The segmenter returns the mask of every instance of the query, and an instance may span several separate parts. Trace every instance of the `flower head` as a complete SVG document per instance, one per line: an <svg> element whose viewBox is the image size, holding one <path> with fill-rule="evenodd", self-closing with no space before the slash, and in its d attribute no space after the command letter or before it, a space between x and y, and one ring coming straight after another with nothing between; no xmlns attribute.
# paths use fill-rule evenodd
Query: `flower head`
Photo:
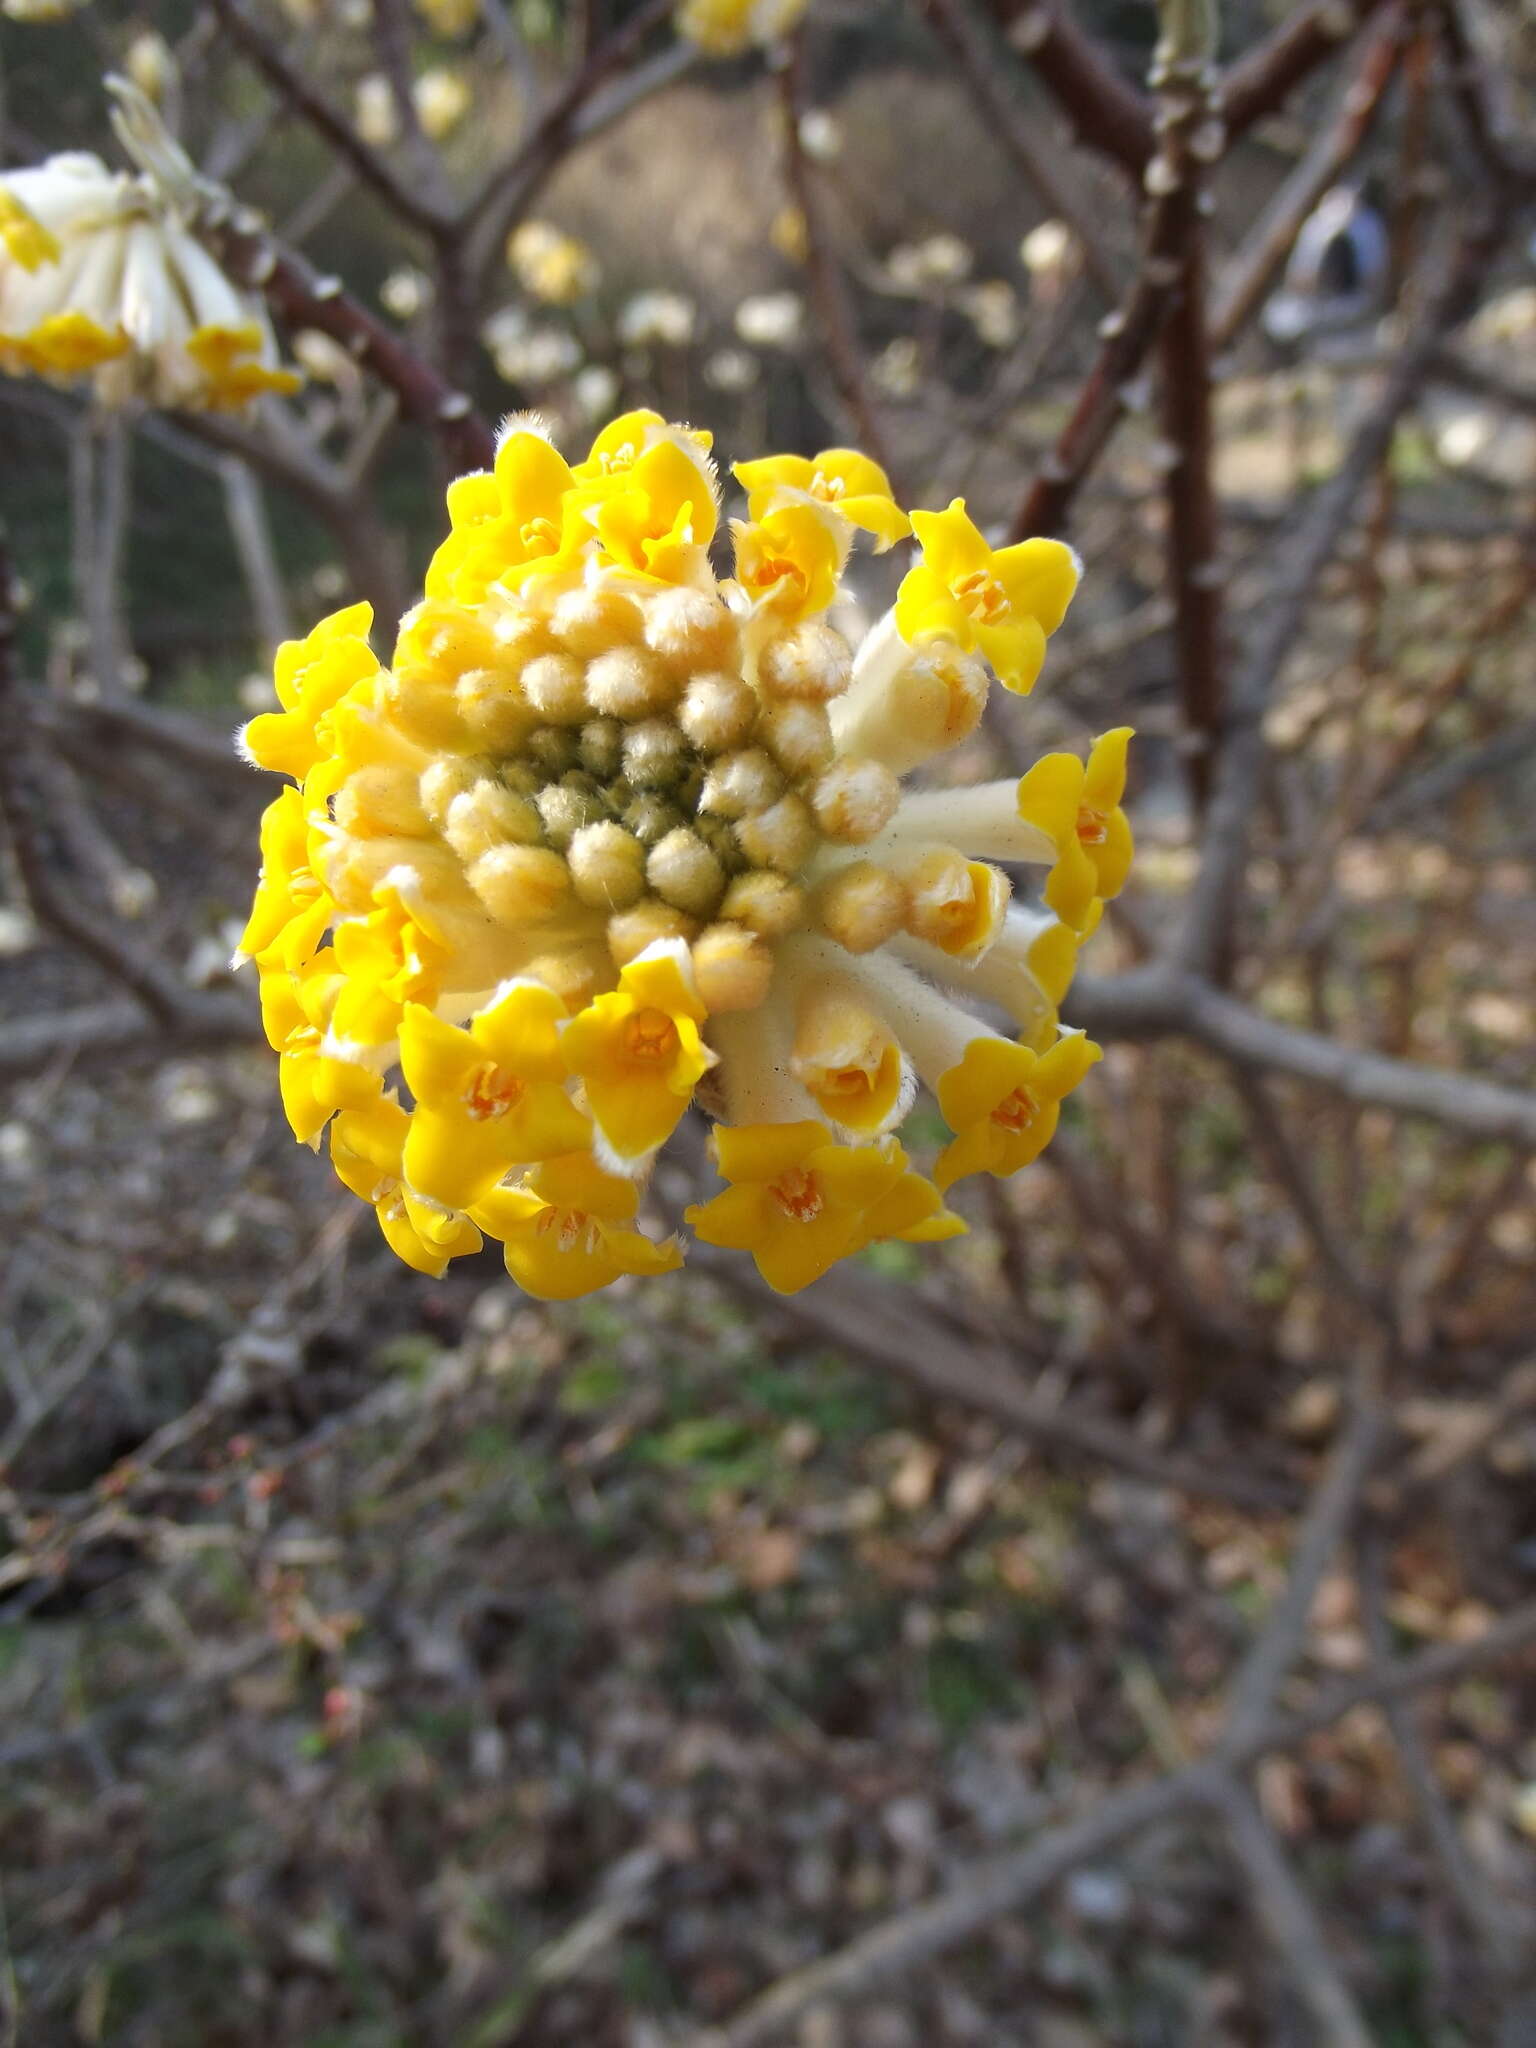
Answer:
<svg viewBox="0 0 1536 2048"><path fill-rule="evenodd" d="M680 0L674 17L678 33L708 55L722 57L737 55L754 45L768 46L784 37L802 17L809 0Z"/></svg>
<svg viewBox="0 0 1536 2048"><path fill-rule="evenodd" d="M682 1252L637 1228L645 1176L690 1105L710 1105L723 1190L688 1212L700 1238L751 1251L770 1286L792 1290L880 1239L932 1242L964 1229L939 1192L970 1172L1010 1173L1034 1158L1097 1052L1057 1020L1079 947L1124 871L1123 732L1102 739L1087 765L1053 755L1022 779L910 791L900 779L961 742L982 719L994 661L1018 681L1021 647L1055 629L1077 569L1051 542L992 553L959 508L911 520L925 550L895 609L854 648L830 617L856 535L891 544L908 525L878 467L850 449L742 464L749 516L735 525L733 574L715 574L718 494L708 435L637 410L603 427L582 459L567 463L534 420L509 421L494 467L449 487L449 530L385 668L371 651L367 607L347 609L279 651L277 707L245 728L248 757L292 779L263 821L262 870L240 952L255 961L286 1109L300 1140L330 1143L340 1177L374 1206L389 1243L426 1272L495 1237L518 1284L552 1299L678 1265ZM913 1167L896 1134L922 1083L955 1132L931 1179ZM1001 864L1035 864L1046 879L1044 908L1019 900ZM982 1023L975 1004L1005 1013L1015 1037Z"/></svg>
<svg viewBox="0 0 1536 2048"><path fill-rule="evenodd" d="M258 297L235 287L189 231L155 176L112 172L95 156L67 152L36 167L0 174L0 373L37 375L65 383L88 378L98 398L110 405L140 398L152 404L203 409L238 409L265 392L292 392L300 379L279 365L270 323Z"/></svg>

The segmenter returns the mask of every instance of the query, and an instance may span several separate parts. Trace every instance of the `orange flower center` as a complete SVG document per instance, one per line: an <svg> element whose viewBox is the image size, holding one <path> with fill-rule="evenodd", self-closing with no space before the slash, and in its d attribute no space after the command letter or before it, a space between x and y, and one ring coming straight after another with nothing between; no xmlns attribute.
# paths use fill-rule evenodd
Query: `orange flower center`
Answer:
<svg viewBox="0 0 1536 2048"><path fill-rule="evenodd" d="M601 1227L588 1214L577 1209L566 1209L550 1206L541 1212L535 1222L535 1231L542 1236L554 1235L559 1253L568 1254L579 1248L589 1255L596 1253L601 1239Z"/></svg>
<svg viewBox="0 0 1536 2048"><path fill-rule="evenodd" d="M854 1096L870 1093L874 1085L875 1075L873 1069L860 1066L848 1066L838 1069L828 1070L822 1083L822 1092L835 1096Z"/></svg>
<svg viewBox="0 0 1536 2048"><path fill-rule="evenodd" d="M985 569L977 569L961 577L952 587L953 594L969 617L983 625L996 625L1009 614L1009 603L1006 592L998 579Z"/></svg>
<svg viewBox="0 0 1536 2048"><path fill-rule="evenodd" d="M678 1036L674 1021L664 1012L653 1008L637 1012L627 1020L625 1030L625 1049L631 1060L644 1065L657 1065L671 1058L676 1048Z"/></svg>
<svg viewBox="0 0 1536 2048"><path fill-rule="evenodd" d="M789 584L803 590L806 585L806 579L801 569L791 560L764 553L741 579L752 587L766 592L784 584Z"/></svg>
<svg viewBox="0 0 1536 2048"><path fill-rule="evenodd" d="M1108 817L1105 812L1086 806L1079 808L1076 823L1076 834L1081 844L1096 845L1104 843L1107 837Z"/></svg>
<svg viewBox="0 0 1536 2048"><path fill-rule="evenodd" d="M991 1121L1010 1134L1017 1135L1027 1130L1039 1113L1039 1101L1025 1088L1021 1087L1016 1089L991 1111Z"/></svg>
<svg viewBox="0 0 1536 2048"><path fill-rule="evenodd" d="M772 1185L769 1191L776 1205L787 1218L798 1223L809 1223L818 1217L824 1205L821 1187L815 1175L802 1168L791 1168Z"/></svg>
<svg viewBox="0 0 1536 2048"><path fill-rule="evenodd" d="M523 1082L492 1063L487 1063L478 1068L471 1077L462 1099L466 1113L470 1119L477 1122L499 1118L512 1109L521 1099L525 1091Z"/></svg>

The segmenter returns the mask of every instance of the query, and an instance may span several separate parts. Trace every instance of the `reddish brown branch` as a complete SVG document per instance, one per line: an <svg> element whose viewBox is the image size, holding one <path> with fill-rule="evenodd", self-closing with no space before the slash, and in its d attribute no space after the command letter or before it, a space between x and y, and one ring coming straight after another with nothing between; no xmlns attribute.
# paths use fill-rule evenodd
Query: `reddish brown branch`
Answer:
<svg viewBox="0 0 1536 2048"><path fill-rule="evenodd" d="M988 0L996 19L1070 120L1081 143L1107 157L1138 182L1155 149L1151 108L1142 94L1115 74L1094 42L1077 27L1056 0Z"/></svg>
<svg viewBox="0 0 1536 2048"><path fill-rule="evenodd" d="M889 470L883 432L868 393L852 307L843 272L830 243L816 180L800 141L800 123L805 104L804 37L796 33L777 79L784 120L785 177L790 197L804 221L806 238L806 270L811 302L825 347L834 386L864 449Z"/></svg>
<svg viewBox="0 0 1536 2048"><path fill-rule="evenodd" d="M1386 0L1319 0L1288 18L1268 39L1229 68L1219 100L1230 144L1256 123L1277 111L1307 76L1329 59Z"/></svg>
<svg viewBox="0 0 1536 2048"><path fill-rule="evenodd" d="M202 224L235 280L262 293L289 328L314 328L334 338L396 393L406 414L435 433L455 471L488 467L495 457L494 435L465 392L456 388L399 339L387 325L343 289L338 279L318 274L300 255L276 242L256 215L242 209L225 214L209 213Z"/></svg>
<svg viewBox="0 0 1536 2048"><path fill-rule="evenodd" d="M1081 251L1085 270L1111 305L1120 297L1121 281L1070 181L1059 173L1049 153L1050 137L1037 137L1037 129L1026 109L1010 93L980 27L961 0L924 0L924 11L933 30L955 58L995 140L1039 196L1050 214L1068 226Z"/></svg>
<svg viewBox="0 0 1536 2048"><path fill-rule="evenodd" d="M1213 465L1210 359L1206 317L1206 270L1203 228L1197 210L1198 195L1192 181L1183 198L1185 246L1179 284L1159 342L1161 415L1168 462L1164 488L1167 513L1166 541L1169 582L1175 606L1174 638L1184 743L1190 748L1187 765L1195 807L1202 810L1209 793L1223 710L1223 668L1221 650L1221 569Z"/></svg>

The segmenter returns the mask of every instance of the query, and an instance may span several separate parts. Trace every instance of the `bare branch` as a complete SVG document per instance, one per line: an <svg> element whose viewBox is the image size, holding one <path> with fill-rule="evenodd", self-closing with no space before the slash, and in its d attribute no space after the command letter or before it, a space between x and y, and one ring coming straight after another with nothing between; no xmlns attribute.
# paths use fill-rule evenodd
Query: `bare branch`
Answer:
<svg viewBox="0 0 1536 2048"><path fill-rule="evenodd" d="M1079 141L1109 158L1138 183L1156 146L1151 111L1143 95L1112 70L1096 44L1078 28L1057 0L987 0L997 21L1009 32L1009 39L1071 120Z"/></svg>
<svg viewBox="0 0 1536 2048"><path fill-rule="evenodd" d="M1276 112L1310 73L1329 59L1386 0L1317 0L1289 17L1263 43L1229 69L1222 89L1221 105L1230 143L1259 121Z"/></svg>

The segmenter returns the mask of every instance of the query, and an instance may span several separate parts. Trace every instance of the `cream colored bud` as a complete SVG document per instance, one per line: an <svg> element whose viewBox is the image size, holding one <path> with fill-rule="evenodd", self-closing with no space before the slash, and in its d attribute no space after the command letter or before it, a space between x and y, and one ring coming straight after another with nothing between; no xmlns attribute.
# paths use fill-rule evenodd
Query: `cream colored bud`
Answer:
<svg viewBox="0 0 1536 2048"><path fill-rule="evenodd" d="M476 745L493 752L511 752L517 748L536 721L520 686L505 671L483 668L469 670L458 678L454 693L456 706Z"/></svg>
<svg viewBox="0 0 1536 2048"><path fill-rule="evenodd" d="M563 852L582 827L601 821L605 810L599 799L588 789L568 783L547 785L534 800L549 843Z"/></svg>
<svg viewBox="0 0 1536 2048"><path fill-rule="evenodd" d="M430 750L469 751L480 744L458 706L455 681L418 676L406 677L382 670L376 682L376 708L403 737Z"/></svg>
<svg viewBox="0 0 1536 2048"><path fill-rule="evenodd" d="M936 641L911 654L885 683L873 688L861 677L835 711L832 723L843 752L874 757L901 775L957 745L976 729L984 711L991 679L982 659L951 642Z"/></svg>
<svg viewBox="0 0 1536 2048"><path fill-rule="evenodd" d="M346 831L368 836L393 833L413 837L426 835L432 827L421 801L418 774L409 767L380 763L354 770L338 793L334 805L334 822Z"/></svg>
<svg viewBox="0 0 1536 2048"><path fill-rule="evenodd" d="M902 928L907 909L906 890L896 875L869 860L858 860L835 871L817 890L813 906L815 916L828 935L848 951L860 955L888 943Z"/></svg>
<svg viewBox="0 0 1536 2048"><path fill-rule="evenodd" d="M715 853L728 876L736 874L747 864L733 825L725 819L695 810L691 820L691 827Z"/></svg>
<svg viewBox="0 0 1536 2048"><path fill-rule="evenodd" d="M641 792L621 811L621 823L643 846L651 847L684 823L683 813L679 807L653 792Z"/></svg>
<svg viewBox="0 0 1536 2048"><path fill-rule="evenodd" d="M528 762L538 771L538 784L556 780L579 768L579 742L576 733L568 727L557 725L543 725L528 733L522 750Z"/></svg>
<svg viewBox="0 0 1536 2048"><path fill-rule="evenodd" d="M582 902L594 908L615 911L631 906L645 893L646 850L634 836L614 821L601 821L584 825L571 839L567 855L575 893Z"/></svg>
<svg viewBox="0 0 1536 2048"><path fill-rule="evenodd" d="M802 799L790 792L768 808L737 823L737 836L750 862L793 874L803 865L817 843L816 828L809 808Z"/></svg>
<svg viewBox="0 0 1536 2048"><path fill-rule="evenodd" d="M797 1007L790 1069L831 1122L862 1138L875 1136L899 1119L910 1100L900 1048L890 1028L872 1009L853 974L837 973L812 980L802 991Z"/></svg>
<svg viewBox="0 0 1536 2048"><path fill-rule="evenodd" d="M515 795L534 799L549 777L531 761L513 759L494 764L492 773ZM567 736L562 733L560 737L563 743Z"/></svg>
<svg viewBox="0 0 1536 2048"><path fill-rule="evenodd" d="M395 868L409 867L420 877L423 887L435 898L451 899L463 893L463 881L457 860L447 848L430 841L390 835L366 838L335 836L315 858L315 869L339 908L349 914L366 914L374 909L373 890Z"/></svg>
<svg viewBox="0 0 1536 2048"><path fill-rule="evenodd" d="M665 719L648 719L629 728L622 745L622 762L626 777L638 790L665 789L676 782L684 766L686 743L676 725Z"/></svg>
<svg viewBox="0 0 1536 2048"><path fill-rule="evenodd" d="M581 586L560 595L549 614L549 629L563 650L587 662L615 647L639 641L644 627L640 608L633 598L610 586Z"/></svg>
<svg viewBox="0 0 1536 2048"><path fill-rule="evenodd" d="M603 717L590 720L581 728L579 739L579 755L581 767L602 782L610 782L620 773L623 727L616 718Z"/></svg>
<svg viewBox="0 0 1536 2048"><path fill-rule="evenodd" d="M807 621L792 627L768 643L761 652L758 665L758 681L768 696L820 702L830 701L845 689L852 673L852 654L847 642L834 628L821 621Z"/></svg>
<svg viewBox="0 0 1536 2048"><path fill-rule="evenodd" d="M527 797L514 794L493 778L485 778L453 800L448 809L444 830L445 839L462 861L469 865L496 846L507 844L537 845L543 837L540 817L533 803Z"/></svg>
<svg viewBox="0 0 1536 2048"><path fill-rule="evenodd" d="M777 799L785 787L783 774L771 756L761 748L751 748L718 757L705 774L699 797L700 808L723 818L737 819L763 811Z"/></svg>
<svg viewBox="0 0 1536 2048"><path fill-rule="evenodd" d="M660 590L646 602L645 639L648 646L673 668L680 671L732 670L740 666L739 630L733 616L715 596L681 585Z"/></svg>
<svg viewBox="0 0 1536 2048"><path fill-rule="evenodd" d="M721 904L721 915L768 939L779 939L804 924L807 913L807 900L803 888L772 870L754 869L737 876L729 883Z"/></svg>
<svg viewBox="0 0 1536 2048"><path fill-rule="evenodd" d="M758 697L741 676L725 671L694 675L687 684L677 716L680 727L691 742L703 752L714 754L739 746L751 733L758 715Z"/></svg>
<svg viewBox="0 0 1536 2048"><path fill-rule="evenodd" d="M571 1015L585 1007L611 978L607 973L607 957L600 949L571 947L537 957L520 970L520 975L539 981L558 995Z"/></svg>
<svg viewBox="0 0 1536 2048"><path fill-rule="evenodd" d="M431 824L440 829L444 826L451 805L455 798L469 791L487 774L489 765L483 758L469 755L453 755L435 760L422 772L419 785L420 802Z"/></svg>
<svg viewBox="0 0 1536 2048"><path fill-rule="evenodd" d="M819 774L832 763L836 751L829 717L823 705L801 700L787 700L774 703L766 709L759 724L758 737L771 751L789 776L794 779Z"/></svg>
<svg viewBox="0 0 1536 2048"><path fill-rule="evenodd" d="M677 684L655 656L643 647L618 646L600 654L589 663L586 672L586 693L592 708L599 713L629 720L641 719L669 707L677 695Z"/></svg>
<svg viewBox="0 0 1536 2048"><path fill-rule="evenodd" d="M565 860L548 848L508 845L491 849L474 862L468 870L468 881L487 910L500 922L515 929L549 920L568 905L571 893L571 878Z"/></svg>
<svg viewBox="0 0 1536 2048"><path fill-rule="evenodd" d="M561 653L535 656L521 672L521 687L528 703L543 721L560 725L585 723L590 708L586 692L583 666L573 655Z"/></svg>
<svg viewBox="0 0 1536 2048"><path fill-rule="evenodd" d="M872 760L839 760L818 779L810 795L818 827L826 837L840 844L863 844L877 835L895 814L901 798L900 781L886 765Z"/></svg>
<svg viewBox="0 0 1536 2048"><path fill-rule="evenodd" d="M617 913L608 920L606 935L609 952L616 966L623 967L655 941L678 938L690 942L699 929L698 920L655 898L646 898L628 909Z"/></svg>
<svg viewBox="0 0 1536 2048"><path fill-rule="evenodd" d="M725 884L724 868L717 855L697 833L684 827L671 831L651 849L646 862L646 878L657 895L674 907L700 917L710 916L717 907Z"/></svg>
<svg viewBox="0 0 1536 2048"><path fill-rule="evenodd" d="M483 615L488 621L498 664L518 673L533 658L552 649L549 623L544 614L521 597L496 588L487 597Z"/></svg>
<svg viewBox="0 0 1536 2048"><path fill-rule="evenodd" d="M693 944L692 962L700 999L711 1014L756 1009L768 996L775 967L773 951L758 935L738 924L723 922L709 925Z"/></svg>
<svg viewBox="0 0 1536 2048"><path fill-rule="evenodd" d="M984 862L968 860L948 847L932 847L901 871L908 898L905 928L915 937L928 941L952 957L977 959L992 945L1002 926L1011 889L1002 871Z"/></svg>

